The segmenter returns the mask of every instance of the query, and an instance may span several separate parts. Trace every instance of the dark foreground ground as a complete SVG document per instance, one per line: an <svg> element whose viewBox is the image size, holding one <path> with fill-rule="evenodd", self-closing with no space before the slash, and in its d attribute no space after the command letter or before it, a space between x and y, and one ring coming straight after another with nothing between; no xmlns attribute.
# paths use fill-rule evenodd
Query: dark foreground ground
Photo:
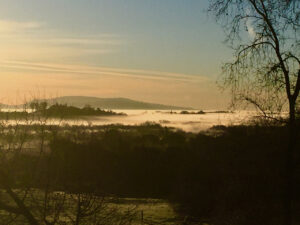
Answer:
<svg viewBox="0 0 300 225"><path fill-rule="evenodd" d="M161 127L155 124L145 124L138 126L61 127L51 126L21 126L17 129L13 127L2 129L2 158L3 162L1 170L6 171L6 179L3 183L9 183L11 188L22 193L32 189L39 190L44 193L60 192L67 193L67 196L85 194L122 199L164 199L161 204L166 204L168 209L157 210L153 209L153 215L146 210L144 224L175 224L175 216L178 224L206 223L213 224L235 224L239 225L248 224L284 224L285 172L285 160L288 143L288 130L283 126L263 126L255 125L228 127L215 127L205 133L193 134ZM295 191L293 197L295 224L299 223L300 196L299 192ZM294 182L294 191L300 189L299 152L295 151L296 167ZM159 211L167 218L155 219L154 214L159 215ZM147 221L147 217L151 217L153 221ZM300 148L298 140L296 150ZM1 195L7 195L4 190ZM137 213L144 211L139 209Z"/></svg>

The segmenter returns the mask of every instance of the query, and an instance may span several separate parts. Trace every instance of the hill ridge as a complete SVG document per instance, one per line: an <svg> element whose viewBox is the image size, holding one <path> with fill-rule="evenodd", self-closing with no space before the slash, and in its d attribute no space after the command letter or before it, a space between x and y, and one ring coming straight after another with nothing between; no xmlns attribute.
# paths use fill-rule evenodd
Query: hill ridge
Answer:
<svg viewBox="0 0 300 225"><path fill-rule="evenodd" d="M47 101L50 105L55 103L66 104L73 106L82 108L86 105L90 105L91 107L105 109L120 109L127 110L134 109L138 110L139 109L144 110L142 109L155 110L189 110L193 108L187 107L175 106L149 102L139 101L127 98L122 97L118 97L104 98L92 96L61 96L57 97L48 99L40 99L37 101ZM14 106L3 104L0 103L0 107L2 104L2 107L6 106L9 108L14 107ZM20 107L23 105L15 106L16 107Z"/></svg>

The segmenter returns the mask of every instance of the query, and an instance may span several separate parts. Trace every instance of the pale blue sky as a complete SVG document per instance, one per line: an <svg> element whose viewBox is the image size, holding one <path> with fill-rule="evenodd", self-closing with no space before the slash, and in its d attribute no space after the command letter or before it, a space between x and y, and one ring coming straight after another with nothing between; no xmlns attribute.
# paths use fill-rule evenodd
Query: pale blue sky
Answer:
<svg viewBox="0 0 300 225"><path fill-rule="evenodd" d="M223 31L206 12L208 5L208 0L34 0L0 0L0 49L1 71L0 76L10 82L10 90L22 92L26 90L18 80L33 77L33 81L25 85L39 87L51 92L74 95L80 94L108 97L128 97L140 100L183 105L190 105L196 107L218 107L223 101L214 84L215 78L220 72L221 63L229 60L231 51L222 43L224 39ZM97 69L97 73L78 73L79 68L85 70ZM114 74L110 72L116 69L123 74ZM138 87L141 83L145 83L145 88ZM179 81L177 77L182 77L186 81ZM57 78L51 80L51 74ZM49 68L40 70L41 66ZM69 69L61 72L61 68ZM160 77L163 81L158 81L157 77ZM62 77L58 82L57 77ZM96 80L100 85L95 85ZM161 88L161 93L156 89ZM79 84L85 82L84 86Z"/></svg>

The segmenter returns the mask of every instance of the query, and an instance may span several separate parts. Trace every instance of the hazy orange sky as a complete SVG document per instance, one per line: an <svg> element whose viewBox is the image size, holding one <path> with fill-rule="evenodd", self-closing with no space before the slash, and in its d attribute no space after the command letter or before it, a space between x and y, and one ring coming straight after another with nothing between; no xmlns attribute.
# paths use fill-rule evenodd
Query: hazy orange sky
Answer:
<svg viewBox="0 0 300 225"><path fill-rule="evenodd" d="M216 84L216 79L219 74L222 63L230 59L230 52L222 42L224 38L222 30L205 11L208 5L207 1L181 0L130 0L126 1L118 0L25 0L0 0L0 102L8 102L12 104L19 102L22 96L42 95L46 96L77 95L104 97L125 97L144 101L193 107L202 109L226 107L228 97L219 91Z"/></svg>

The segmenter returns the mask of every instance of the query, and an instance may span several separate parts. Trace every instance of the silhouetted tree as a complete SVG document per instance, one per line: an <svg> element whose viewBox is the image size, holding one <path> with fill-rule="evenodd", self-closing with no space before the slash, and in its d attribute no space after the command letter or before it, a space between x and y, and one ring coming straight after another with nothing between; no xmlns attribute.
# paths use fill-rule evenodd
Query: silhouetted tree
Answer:
<svg viewBox="0 0 300 225"><path fill-rule="evenodd" d="M247 102L255 105L266 117L270 116L269 112L276 111L281 111L284 103L288 101L289 117L289 126L290 138L286 161L286 173L287 183L285 204L286 212L286 225L292 224L292 203L293 193L294 159L296 139L296 103L299 95L300 85L300 0L211 0L209 11L213 13L222 24L226 33L227 43L233 48L235 52L233 61L224 65L223 69L224 75L223 84L231 90L234 103L241 102Z"/></svg>

